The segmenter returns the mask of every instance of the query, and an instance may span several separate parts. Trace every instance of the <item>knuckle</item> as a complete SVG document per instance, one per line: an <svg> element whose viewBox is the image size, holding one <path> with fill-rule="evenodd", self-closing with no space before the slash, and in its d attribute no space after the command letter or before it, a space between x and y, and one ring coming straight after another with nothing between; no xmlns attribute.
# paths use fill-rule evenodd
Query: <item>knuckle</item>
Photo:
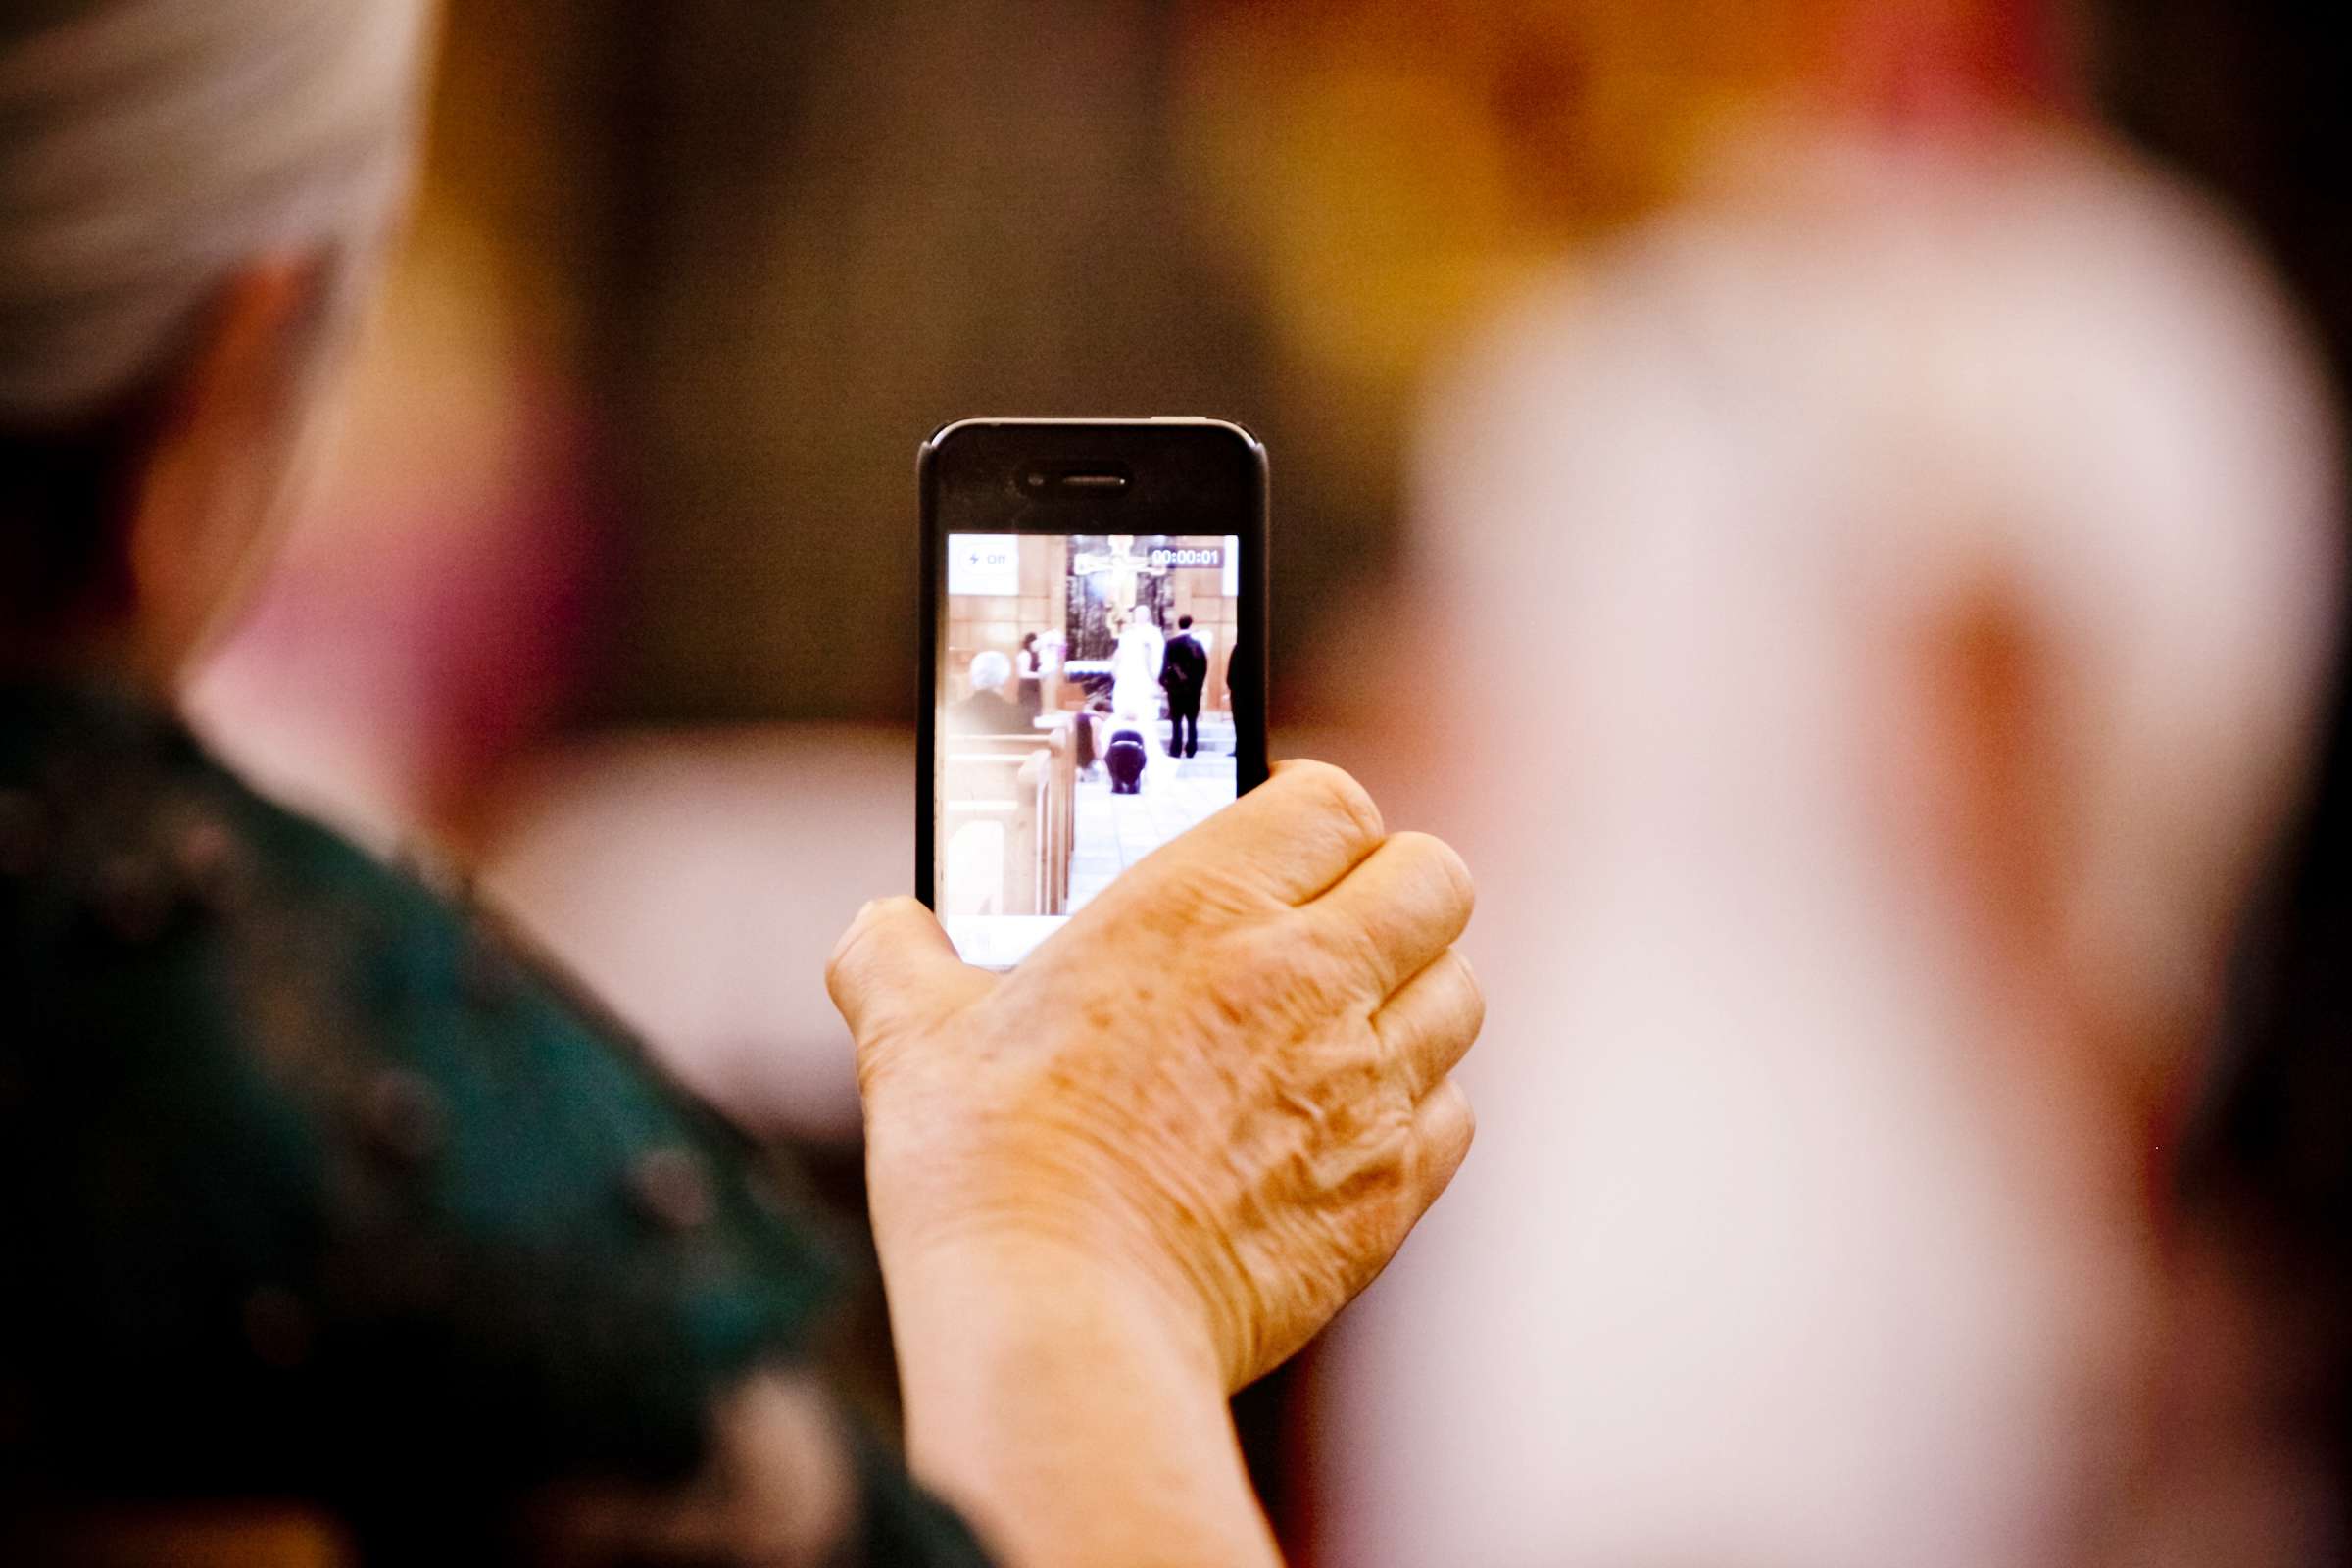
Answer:
<svg viewBox="0 0 2352 1568"><path fill-rule="evenodd" d="M829 992L837 1002L845 1001L847 993L854 990L875 928L876 906L869 905L840 936L826 961L825 976Z"/></svg>
<svg viewBox="0 0 2352 1568"><path fill-rule="evenodd" d="M1459 911L1465 918L1475 902L1475 882L1467 865L1458 853L1446 841L1424 832L1406 831L1395 835L1390 841L1392 846L1402 845L1427 876L1444 907L1450 911Z"/></svg>
<svg viewBox="0 0 2352 1568"><path fill-rule="evenodd" d="M1286 911L1280 918L1237 935L1224 946L1228 960L1220 965L1229 983L1223 990L1240 1015L1235 1022L1258 1020L1261 1027L1281 1018L1317 1017L1337 1011L1353 993L1352 974L1375 958L1369 934L1353 921L1319 919L1303 911Z"/></svg>
<svg viewBox="0 0 2352 1568"><path fill-rule="evenodd" d="M1432 844L1439 855L1454 899L1465 920L1475 907L1477 897L1476 880L1468 864L1454 848L1444 840L1432 839Z"/></svg>
<svg viewBox="0 0 2352 1568"><path fill-rule="evenodd" d="M902 900L895 896L866 901L858 910L844 930L835 950L835 957L888 918Z"/></svg>
<svg viewBox="0 0 2352 1568"><path fill-rule="evenodd" d="M1289 941L1276 927L1247 935L1230 930L1219 934L1207 950L1203 988L1219 1024L1223 1030L1248 1030L1280 995L1289 961Z"/></svg>
<svg viewBox="0 0 2352 1568"><path fill-rule="evenodd" d="M1299 793L1302 800L1317 811L1344 818L1358 838L1373 844L1384 838L1386 830L1380 809L1364 787L1346 771L1329 763L1307 760L1287 764L1282 777L1287 787Z"/></svg>
<svg viewBox="0 0 2352 1568"><path fill-rule="evenodd" d="M1448 949L1448 956L1453 969L1456 987L1461 997L1462 1025L1465 1033L1474 1038L1482 1030L1487 1014L1487 999L1483 984L1470 960L1457 949Z"/></svg>
<svg viewBox="0 0 2352 1568"><path fill-rule="evenodd" d="M901 928L912 912L928 919L928 912L918 901L903 895L867 903L839 938L827 958L824 973L828 994L843 1010L865 998L869 970L877 960L878 944L888 945L888 933Z"/></svg>
<svg viewBox="0 0 2352 1568"><path fill-rule="evenodd" d="M1477 1117L1471 1100L1456 1078L1448 1076L1432 1091L1418 1119L1420 1135L1416 1155L1426 1174L1440 1178L1440 1186L1461 1162L1476 1137Z"/></svg>
<svg viewBox="0 0 2352 1568"><path fill-rule="evenodd" d="M854 928L840 939L826 960L824 974L828 994L838 1006L846 1006L854 994L855 956L858 944L858 931Z"/></svg>
<svg viewBox="0 0 2352 1568"><path fill-rule="evenodd" d="M1328 1196L1337 1209L1359 1216L1368 1233L1348 1248L1376 1268L1394 1247L1393 1225L1387 1222L1411 1201L1417 1187L1416 1156L1403 1135L1385 1140L1367 1140L1365 1147L1337 1150L1326 1159L1330 1168L1318 1181L1319 1194Z"/></svg>
<svg viewBox="0 0 2352 1568"><path fill-rule="evenodd" d="M1333 994L1352 999L1385 989L1396 967L1392 934L1352 913L1318 911L1309 923L1314 936L1302 957L1312 960L1313 970L1303 978L1321 980Z"/></svg>
<svg viewBox="0 0 2352 1568"><path fill-rule="evenodd" d="M1451 1098L1457 1111L1456 1148L1467 1149L1475 1139L1478 1122L1475 1102L1457 1079L1448 1078L1447 1082L1451 1087Z"/></svg>

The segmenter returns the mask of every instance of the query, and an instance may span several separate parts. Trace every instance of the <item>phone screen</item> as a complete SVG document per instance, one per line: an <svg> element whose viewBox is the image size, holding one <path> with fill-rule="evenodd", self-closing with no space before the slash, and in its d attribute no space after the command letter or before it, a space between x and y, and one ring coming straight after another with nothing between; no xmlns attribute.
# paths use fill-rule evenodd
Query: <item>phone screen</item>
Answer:
<svg viewBox="0 0 2352 1568"><path fill-rule="evenodd" d="M1243 733L1252 708L1233 656L1246 635L1244 536L1215 533L945 533L944 616L936 642L934 907L967 962L1009 967L1107 887L1122 870L1236 799L1245 758L1261 750Z"/></svg>

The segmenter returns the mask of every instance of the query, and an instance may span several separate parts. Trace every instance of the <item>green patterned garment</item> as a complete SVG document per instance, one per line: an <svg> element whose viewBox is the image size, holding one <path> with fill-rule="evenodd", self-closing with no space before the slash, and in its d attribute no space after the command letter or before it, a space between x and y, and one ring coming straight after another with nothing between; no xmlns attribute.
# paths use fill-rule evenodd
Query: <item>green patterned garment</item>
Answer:
<svg viewBox="0 0 2352 1568"><path fill-rule="evenodd" d="M806 1365L841 1266L765 1156L650 1068L622 1034L496 936L481 917L239 784L172 720L122 697L40 688L0 691L0 1473L15 1501L258 1496L311 1498L349 1520L368 1561L497 1561L514 1505L547 1484L683 1483L704 1460L712 1406L756 1370ZM843 1420L844 1458L864 1483L863 1518L834 1562L978 1563L970 1536Z"/></svg>

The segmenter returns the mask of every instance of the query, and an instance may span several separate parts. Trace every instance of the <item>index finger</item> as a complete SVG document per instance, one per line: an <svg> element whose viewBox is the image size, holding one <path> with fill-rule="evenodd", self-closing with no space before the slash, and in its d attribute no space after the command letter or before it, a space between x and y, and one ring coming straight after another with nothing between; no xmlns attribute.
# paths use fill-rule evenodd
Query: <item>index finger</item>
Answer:
<svg viewBox="0 0 2352 1568"><path fill-rule="evenodd" d="M1304 911L1310 927L1321 930L1338 951L1359 956L1382 997L1389 996L1444 953L1465 931L1476 900L1473 879L1457 854L1446 844L1426 834L1409 832L1390 837L1379 850Z"/></svg>
<svg viewBox="0 0 2352 1568"><path fill-rule="evenodd" d="M1272 897L1293 906L1306 904L1337 884L1378 848L1387 834L1379 808L1362 786L1342 769L1315 760L1276 762L1266 783L1245 795L1159 852L1173 860L1213 864L1224 878L1238 874L1255 881Z"/></svg>

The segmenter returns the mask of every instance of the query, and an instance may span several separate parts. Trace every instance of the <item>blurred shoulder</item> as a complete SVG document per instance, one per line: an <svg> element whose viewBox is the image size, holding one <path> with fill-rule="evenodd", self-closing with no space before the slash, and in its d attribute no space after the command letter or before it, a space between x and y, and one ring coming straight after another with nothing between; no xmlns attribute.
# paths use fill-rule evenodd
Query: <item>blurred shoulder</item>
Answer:
<svg viewBox="0 0 2352 1568"><path fill-rule="evenodd" d="M123 1440L82 1425L95 1409L148 1409L138 1447L157 1471L183 1475L191 1452L209 1452L235 1480L365 1480L359 1452L428 1436L438 1462L498 1486L520 1465L673 1473L700 1453L713 1395L766 1360L807 1355L838 1272L832 1240L790 1173L663 1078L623 1031L479 910L243 787L169 717L110 696L43 693L0 698L0 979L17 1026L0 1036L0 1244L40 1287L5 1309L8 1345L47 1347L46 1360L0 1366L0 1392L25 1412L34 1449L65 1465ZM94 1378L130 1404L91 1399ZM453 1426L469 1401L495 1413Z"/></svg>

